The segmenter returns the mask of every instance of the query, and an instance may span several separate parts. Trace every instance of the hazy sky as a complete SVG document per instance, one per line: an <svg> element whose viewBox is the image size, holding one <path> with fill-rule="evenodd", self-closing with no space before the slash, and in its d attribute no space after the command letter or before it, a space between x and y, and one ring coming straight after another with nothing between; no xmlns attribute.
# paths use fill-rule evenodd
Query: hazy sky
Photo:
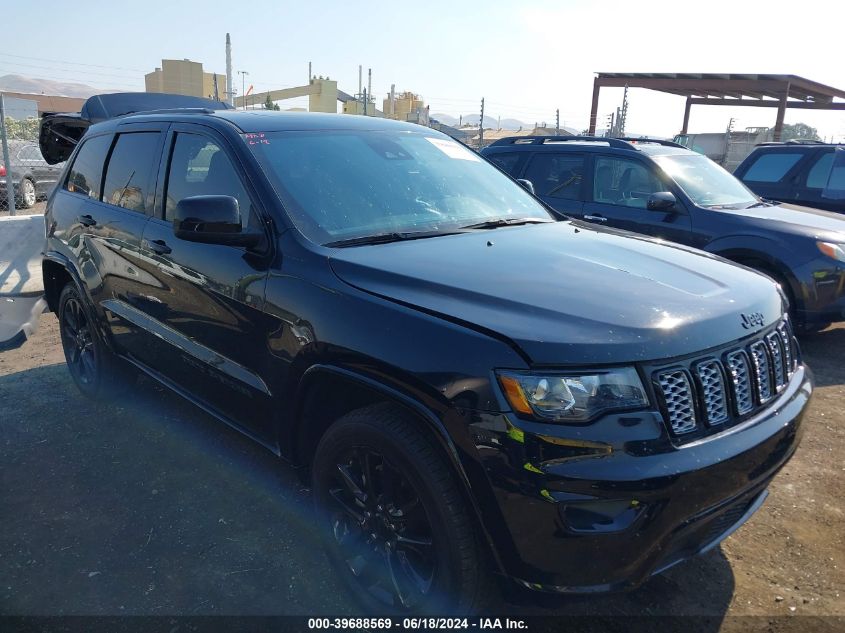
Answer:
<svg viewBox="0 0 845 633"><path fill-rule="evenodd" d="M224 33L232 34L234 70L248 70L256 91L305 84L309 60L315 73L337 79L342 90L357 92L359 63L373 70L373 90L379 105L391 86L421 94L433 113L477 114L481 97L486 97L487 114L553 124L555 108L560 108L562 124L579 129L587 126L594 72L713 72L794 74L845 89L841 28L845 20L845 2L809 0L795 2L763 1L554 1L415 2L285 1L212 2L148 0L130 4L76 0L59 16L28 15L26 7L4 12L13 28L5 30L0 55L0 75L12 73L58 80L77 81L103 88L143 91L143 74L160 65L160 58L186 58L203 63L206 71L225 72ZM680 131L685 99L637 89L629 93L628 132L670 136ZM693 107L689 131L722 131L733 116L736 128L774 125L775 108ZM802 121L817 127L822 135L845 139L845 110L831 113L787 110L786 123ZM602 118L621 104L621 89L604 89L598 113Z"/></svg>

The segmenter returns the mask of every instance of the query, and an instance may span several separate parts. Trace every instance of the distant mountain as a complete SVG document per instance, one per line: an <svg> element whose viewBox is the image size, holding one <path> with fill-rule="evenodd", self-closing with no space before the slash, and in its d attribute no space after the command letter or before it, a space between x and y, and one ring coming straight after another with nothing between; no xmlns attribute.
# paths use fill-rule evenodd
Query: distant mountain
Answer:
<svg viewBox="0 0 845 633"><path fill-rule="evenodd" d="M41 94L81 98L87 98L96 94L101 94L107 92L122 92L114 90L103 90L94 88L85 84L70 82L64 82L27 77L13 74L0 76L0 90L4 91L34 94Z"/></svg>
<svg viewBox="0 0 845 633"><path fill-rule="evenodd" d="M520 120L512 118L502 118L500 122L497 117L484 114L484 127L487 129L498 129L511 130L515 131L520 129L533 128L534 123L526 123ZM470 125L477 126L480 118L480 114L469 114L462 117L462 121L464 125ZM445 116L454 120L454 117L449 117L449 115L439 115L434 117ZM447 121L439 118L443 123Z"/></svg>
<svg viewBox="0 0 845 633"><path fill-rule="evenodd" d="M459 124L459 119L453 116L443 113L430 113L430 118L438 121L443 124L454 127Z"/></svg>

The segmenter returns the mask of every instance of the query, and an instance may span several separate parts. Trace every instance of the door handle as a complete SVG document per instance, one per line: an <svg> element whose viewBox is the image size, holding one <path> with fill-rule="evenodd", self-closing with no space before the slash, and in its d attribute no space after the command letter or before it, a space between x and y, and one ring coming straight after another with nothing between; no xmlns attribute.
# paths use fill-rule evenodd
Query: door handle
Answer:
<svg viewBox="0 0 845 633"><path fill-rule="evenodd" d="M607 222L607 218L603 216L597 215L584 215L583 217L585 220L599 222L603 222L601 223Z"/></svg>
<svg viewBox="0 0 845 633"><path fill-rule="evenodd" d="M172 252L172 249L162 240L143 240L143 246L157 254L168 254Z"/></svg>
<svg viewBox="0 0 845 633"><path fill-rule="evenodd" d="M87 214L78 216L77 221L81 224L88 227L96 225L97 222L91 215Z"/></svg>

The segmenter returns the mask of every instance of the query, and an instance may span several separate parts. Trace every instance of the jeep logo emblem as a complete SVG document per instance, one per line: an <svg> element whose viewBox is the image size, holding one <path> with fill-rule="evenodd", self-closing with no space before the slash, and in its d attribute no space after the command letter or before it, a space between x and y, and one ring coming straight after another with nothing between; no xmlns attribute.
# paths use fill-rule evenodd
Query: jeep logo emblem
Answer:
<svg viewBox="0 0 845 633"><path fill-rule="evenodd" d="M755 313L741 314L741 318L742 326L746 329L750 329L754 327L762 327L764 324L764 317L762 313L756 312Z"/></svg>

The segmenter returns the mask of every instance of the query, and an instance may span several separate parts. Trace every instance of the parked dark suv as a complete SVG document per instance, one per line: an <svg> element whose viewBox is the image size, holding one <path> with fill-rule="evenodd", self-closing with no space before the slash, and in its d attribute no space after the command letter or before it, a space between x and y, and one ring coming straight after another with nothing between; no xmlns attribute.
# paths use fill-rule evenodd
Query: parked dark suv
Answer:
<svg viewBox="0 0 845 633"><path fill-rule="evenodd" d="M750 189L763 198L837 212L845 214L845 145L838 145L804 141L798 142L788 141L784 143L765 143L758 146L735 170L734 175L744 182Z"/></svg>
<svg viewBox="0 0 845 633"><path fill-rule="evenodd" d="M15 204L18 209L30 209L35 205L38 199L46 198L52 191L55 186L62 169L62 165L51 165L45 162L37 143L23 140L8 140L8 148L10 160L10 165L4 164L2 151L0 154L0 205L5 207L7 199L6 187L7 177L11 177L15 193Z"/></svg>
<svg viewBox="0 0 845 633"><path fill-rule="evenodd" d="M514 177L530 181L542 201L567 216L695 247L766 273L780 283L789 300L793 322L800 331L816 331L845 318L845 219L838 214L762 200L726 171L707 158L669 141L580 137L517 137L498 140L481 153Z"/></svg>
<svg viewBox="0 0 845 633"><path fill-rule="evenodd" d="M768 484L795 451L813 385L789 326L784 298L770 278L689 249L575 221L557 221L535 198L475 153L428 127L362 116L195 109L138 113L90 126L76 149L46 212L47 243L43 267L47 301L57 316L70 373L82 393L96 398L115 395L125 365L132 365L300 467L310 476L319 530L325 535L329 557L353 592L371 612L468 611L495 594L491 578L545 591L592 592L634 587L660 571L718 544L762 505ZM62 158L62 137L50 126L42 136L46 155Z"/></svg>

